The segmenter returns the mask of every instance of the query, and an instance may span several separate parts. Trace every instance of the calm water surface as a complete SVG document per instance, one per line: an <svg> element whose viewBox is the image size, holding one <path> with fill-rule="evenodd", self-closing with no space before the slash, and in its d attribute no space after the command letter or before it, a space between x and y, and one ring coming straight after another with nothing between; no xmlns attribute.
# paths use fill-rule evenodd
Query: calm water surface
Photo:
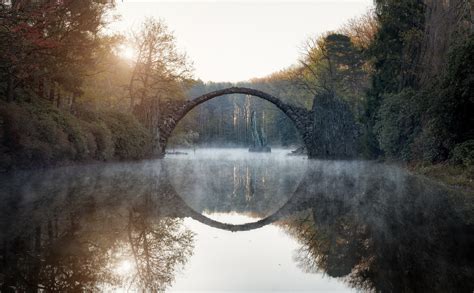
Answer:
<svg viewBox="0 0 474 293"><path fill-rule="evenodd" d="M251 292L272 291L351 292L364 291L387 292L474 292L474 234L473 195L449 189L428 179L410 174L396 167L372 162L356 161L310 161L303 157L286 156L286 150L276 150L270 154L254 154L242 149L207 149L165 159L133 163L102 164L7 174L0 178L0 292L48 291L116 292L197 291L240 291Z"/></svg>

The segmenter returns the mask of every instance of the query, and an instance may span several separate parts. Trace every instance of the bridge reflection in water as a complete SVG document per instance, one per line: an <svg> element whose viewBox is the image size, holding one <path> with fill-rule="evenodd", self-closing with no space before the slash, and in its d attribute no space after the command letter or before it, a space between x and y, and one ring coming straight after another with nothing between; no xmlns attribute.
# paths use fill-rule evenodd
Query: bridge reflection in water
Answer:
<svg viewBox="0 0 474 293"><path fill-rule="evenodd" d="M413 176L397 168L369 162L328 162L293 159L256 161L251 158L213 161L207 160L171 159L144 163L114 164L57 169L43 172L24 172L1 178L1 241L2 245L0 275L1 291L63 291L84 290L101 291L113 288L139 288L151 291L163 291L172 284L176 270L186 264L192 255L195 241L193 232L183 225L183 218L188 217L215 228L236 232L258 229L266 225L277 225L301 244L295 260L305 272L321 271L353 288L386 292L467 292L473 288L473 236L472 197L463 196L421 177ZM238 224L223 223L212 219L212 214L236 212L255 218L255 222Z"/></svg>

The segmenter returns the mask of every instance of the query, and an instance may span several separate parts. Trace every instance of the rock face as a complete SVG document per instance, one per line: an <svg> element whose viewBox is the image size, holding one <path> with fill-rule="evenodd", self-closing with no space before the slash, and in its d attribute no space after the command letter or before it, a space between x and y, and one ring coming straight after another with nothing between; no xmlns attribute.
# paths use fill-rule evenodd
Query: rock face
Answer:
<svg viewBox="0 0 474 293"><path fill-rule="evenodd" d="M312 111L313 119L313 123L311 139L308 147L308 154L310 158L335 159L348 159L357 157L357 136L358 130L352 113L348 105L338 97L330 94L320 94L315 97Z"/></svg>
<svg viewBox="0 0 474 293"><path fill-rule="evenodd" d="M253 111L252 114L251 119L251 123L252 127L251 130L253 142L253 145L249 148L249 152L271 152L271 148L267 145L267 143L263 128L261 128L257 127L257 120L256 111Z"/></svg>

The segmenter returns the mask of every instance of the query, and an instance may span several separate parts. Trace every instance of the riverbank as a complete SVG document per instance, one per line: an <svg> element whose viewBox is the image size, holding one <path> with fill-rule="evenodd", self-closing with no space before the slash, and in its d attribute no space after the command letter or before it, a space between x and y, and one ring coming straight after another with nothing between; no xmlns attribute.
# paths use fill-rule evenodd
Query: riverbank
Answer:
<svg viewBox="0 0 474 293"><path fill-rule="evenodd" d="M412 172L426 176L441 182L451 187L470 193L474 193L474 166L467 167L460 165L454 165L447 163L440 163L433 165L426 165L416 164L408 165L407 168Z"/></svg>
<svg viewBox="0 0 474 293"><path fill-rule="evenodd" d="M76 110L74 114L54 107L46 101L35 100L26 102L14 102L8 103L0 100L0 171L4 172L16 169L33 169L99 161L141 160L150 157L152 148L152 137L145 127L132 115L115 111L105 111L97 112L82 110Z"/></svg>

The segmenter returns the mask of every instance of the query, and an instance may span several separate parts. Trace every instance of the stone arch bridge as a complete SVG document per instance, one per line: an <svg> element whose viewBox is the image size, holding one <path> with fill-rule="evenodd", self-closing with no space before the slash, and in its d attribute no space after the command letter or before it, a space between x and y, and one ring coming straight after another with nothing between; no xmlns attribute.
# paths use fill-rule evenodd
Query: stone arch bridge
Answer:
<svg viewBox="0 0 474 293"><path fill-rule="evenodd" d="M285 113L294 124L308 150L309 154L311 158L312 133L313 125L312 112L304 108L286 103L278 98L264 92L258 90L242 87L233 87L219 90L205 94L191 100L180 102L170 102L164 106L158 125L160 135L158 139L159 149L159 156L163 157L165 153L166 147L168 140L179 121L185 117L190 111L199 105L220 96L232 94L242 94L254 96L265 100L273 104L284 113Z"/></svg>

